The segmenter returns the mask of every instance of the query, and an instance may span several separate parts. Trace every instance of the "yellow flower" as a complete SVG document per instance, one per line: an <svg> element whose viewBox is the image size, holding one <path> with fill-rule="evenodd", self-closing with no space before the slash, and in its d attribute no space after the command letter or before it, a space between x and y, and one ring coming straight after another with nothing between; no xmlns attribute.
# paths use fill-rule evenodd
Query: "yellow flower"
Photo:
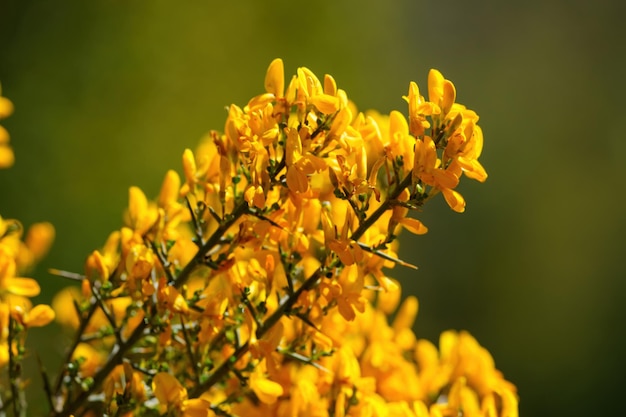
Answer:
<svg viewBox="0 0 626 417"><path fill-rule="evenodd" d="M180 313L185 314L189 312L188 304L184 298L175 287L166 284L165 278L161 278L159 281L157 295L157 300L160 307L164 309L170 310L175 313Z"/></svg>
<svg viewBox="0 0 626 417"><path fill-rule="evenodd" d="M36 297L40 292L39 284L34 279L17 276L32 267L37 260L47 251L54 234L54 228L48 223L35 224L30 230L25 243L20 240L22 233L22 226L17 220L5 220L0 217L0 297L10 294L26 297Z"/></svg>
<svg viewBox="0 0 626 417"><path fill-rule="evenodd" d="M357 266L353 264L344 268L336 281L320 284L320 291L329 303L336 302L338 307L339 312L346 320L350 321L355 319L357 311L362 313L365 309L366 301L362 294L364 286L364 276Z"/></svg>
<svg viewBox="0 0 626 417"><path fill-rule="evenodd" d="M437 69L430 69L428 77L428 83L429 101L437 106L440 110L443 117L445 117L450 111L454 103L456 96L456 91L454 85L448 80L444 79L443 75Z"/></svg>
<svg viewBox="0 0 626 417"><path fill-rule="evenodd" d="M102 353L87 343L79 343L73 353L72 360L78 361L80 365L79 369L83 377L89 377L93 376L103 363L106 358L106 355Z"/></svg>
<svg viewBox="0 0 626 417"><path fill-rule="evenodd" d="M9 145L9 135L4 127L0 126L0 168L7 168L13 165L14 161L14 155L13 151ZM1 96L1 88L0 91L0 119L6 118L12 114L14 108L12 102L6 98Z"/></svg>
<svg viewBox="0 0 626 417"><path fill-rule="evenodd" d="M156 208L153 204L149 204L145 195L141 189L133 186L129 188L129 204L127 216L129 226L138 234L142 236L148 232L154 225L157 219L158 215Z"/></svg>
<svg viewBox="0 0 626 417"><path fill-rule="evenodd" d="M16 262L4 252L2 247L0 247L0 295L8 293L11 294L28 297L32 297L37 296L40 292L40 287L36 280L30 278L16 277Z"/></svg>
<svg viewBox="0 0 626 417"><path fill-rule="evenodd" d="M160 407L160 412L164 414L174 410L177 417L210 417L214 415L213 411L210 408L210 403L204 399L200 398L194 399L188 399L187 391L173 375L165 372L160 372L153 378L152 387L154 395L158 399Z"/></svg>
<svg viewBox="0 0 626 417"><path fill-rule="evenodd" d="M241 106L229 105L223 134L211 130L194 152L187 148L182 154L183 177L169 169L156 201L150 202L138 187L130 187L126 226L111 235L104 248L88 257L82 295L71 289L54 300L58 320L85 330L75 354L82 375L113 369L107 377L93 377L101 385L89 389L88 398L105 398L104 410L110 414L139 413L146 410L177 417L228 415L296 417L453 416L517 417L516 389L495 367L492 356L467 333L444 332L439 346L417 338L412 327L418 311L418 299L408 296L400 306L400 285L386 273L399 263L396 235L403 228L420 235L429 230L408 212L419 209L431 196L441 192L451 209L462 212L466 202L455 189L463 175L483 182L487 173L478 161L484 144L476 113L457 103L455 86L434 69L429 73L427 102L414 82L408 86L408 119L400 111L360 113L330 74L321 79L302 66L286 84L282 59L276 59L268 66L262 91ZM7 297L14 293L28 293L27 282L15 277L15 260L20 246L18 233L6 233L12 237L0 240L0 289ZM12 310L15 317L28 327L48 321L51 311L39 306ZM64 387L67 402L80 397L70 385ZM42 238L29 249L35 255L46 241ZM103 364L107 356L124 365ZM13 225L0 223L0 236Z"/></svg>
<svg viewBox="0 0 626 417"><path fill-rule="evenodd" d="M93 281L94 280L99 279L106 282L118 265L120 256L119 253L119 247L121 238L121 234L118 230L110 234L104 246L101 251L97 250L93 251L87 258L85 265L86 277Z"/></svg>
<svg viewBox="0 0 626 417"><path fill-rule="evenodd" d="M260 401L265 404L274 404L280 396L283 395L283 389L281 385L267 378L265 375L266 370L265 361L263 360L257 365L252 373L251 373L249 381L250 387Z"/></svg>
<svg viewBox="0 0 626 417"><path fill-rule="evenodd" d="M413 170L413 175L425 183L438 189L442 192L448 204L454 211L463 212L465 208L465 202L462 196L457 192L453 190L459 183L458 175L450 169L441 169L441 161L437 155L435 144L431 137L426 136L422 139L417 139L415 148L416 160Z"/></svg>
<svg viewBox="0 0 626 417"><path fill-rule="evenodd" d="M282 98L284 94L284 67L282 59L277 58L272 61L267 70L265 81L265 88L268 93L273 94L277 98Z"/></svg>
<svg viewBox="0 0 626 417"><path fill-rule="evenodd" d="M32 224L25 237L23 245L21 245L17 260L18 268L22 271L30 269L35 264L39 262L47 253L52 245L55 235L55 230L53 224L46 222Z"/></svg>
<svg viewBox="0 0 626 417"><path fill-rule="evenodd" d="M43 304L39 304L28 310L26 310L20 306L13 307L12 312L13 317L24 326L27 328L38 327L42 327L50 323L55 317L55 312L50 306Z"/></svg>
<svg viewBox="0 0 626 417"><path fill-rule="evenodd" d="M111 372L103 384L103 389L107 404L111 406L113 412L117 412L119 399L120 396L124 402L129 403L133 400L140 403L146 400L146 389L141 374L133 370L129 362L125 362L121 365L117 365Z"/></svg>
<svg viewBox="0 0 626 417"><path fill-rule="evenodd" d="M286 155L287 175L287 185L292 192L301 193L305 193L309 188L309 176L326 168L326 163L320 158L312 154L304 152L300 135L298 130L294 129L289 129L287 133Z"/></svg>

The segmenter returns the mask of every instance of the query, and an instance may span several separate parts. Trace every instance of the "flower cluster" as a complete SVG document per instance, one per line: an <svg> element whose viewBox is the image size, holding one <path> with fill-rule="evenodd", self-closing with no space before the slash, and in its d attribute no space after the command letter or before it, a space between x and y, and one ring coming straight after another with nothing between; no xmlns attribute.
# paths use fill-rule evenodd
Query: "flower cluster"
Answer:
<svg viewBox="0 0 626 417"><path fill-rule="evenodd" d="M300 68L287 83L281 59L271 62L265 78L265 92L252 98L245 106L230 105L223 133L211 131L195 151L185 150L182 157L183 176L168 170L158 197L151 202L138 187L130 187L124 227L110 234L103 247L87 257L84 274L59 273L80 281L80 288L70 287L58 294L53 302L57 320L76 334L56 383L49 383L50 416L283 416L287 417L360 416L517 416L516 388L496 370L492 356L467 333L448 331L441 335L439 347L417 338L411 329L419 307L414 296L401 300L400 284L386 274L396 265L414 267L398 258L398 235L403 229L416 234L427 233L427 227L409 214L417 212L439 192L453 211L464 212L466 202L456 188L463 175L483 182L487 175L479 161L483 140L476 113L455 102L455 86L434 69L428 76L428 101L411 82L407 96L408 118L396 110L387 115L359 111L330 75L321 80L307 68Z"/></svg>

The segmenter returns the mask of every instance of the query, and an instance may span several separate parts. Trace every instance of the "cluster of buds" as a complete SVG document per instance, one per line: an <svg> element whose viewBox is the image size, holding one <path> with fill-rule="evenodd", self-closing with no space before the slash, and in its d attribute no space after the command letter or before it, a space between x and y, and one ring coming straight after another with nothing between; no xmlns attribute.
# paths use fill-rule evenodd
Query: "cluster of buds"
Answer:
<svg viewBox="0 0 626 417"><path fill-rule="evenodd" d="M417 338L411 329L419 307L415 297L401 298L399 283L386 274L395 266L414 267L399 259L397 236L403 228L416 235L428 232L425 224L408 214L419 212L427 201L441 193L453 211L463 212L466 202L456 188L463 175L483 182L487 175L479 161L483 140L476 113L455 102L455 87L435 69L428 76L428 100L421 96L417 84L411 82L407 96L408 118L396 110L384 116L374 112L361 113L329 74L321 80L307 68L300 68L287 84L281 59L271 62L265 78L265 93L252 98L244 107L230 105L223 133L210 132L195 151L185 150L182 158L183 176L168 170L156 201L150 201L138 187L130 187L125 226L110 235L103 248L88 256L84 274L61 273L80 281L80 286L61 291L52 302L58 321L76 333L56 382L47 382L51 417L86 416L276 416L295 417L332 416L517 416L516 388L495 368L491 355L466 332L444 331L438 346Z"/></svg>

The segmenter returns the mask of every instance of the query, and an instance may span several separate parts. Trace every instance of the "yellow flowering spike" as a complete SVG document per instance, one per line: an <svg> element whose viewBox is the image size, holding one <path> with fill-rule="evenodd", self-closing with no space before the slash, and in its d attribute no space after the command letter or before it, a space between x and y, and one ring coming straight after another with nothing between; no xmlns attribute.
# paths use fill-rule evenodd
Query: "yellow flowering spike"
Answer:
<svg viewBox="0 0 626 417"><path fill-rule="evenodd" d="M282 59L278 58L272 61L267 70L265 81L265 88L267 92L273 94L277 98L282 98L284 95L284 67Z"/></svg>
<svg viewBox="0 0 626 417"><path fill-rule="evenodd" d="M99 413L124 416L152 413L177 417L252 416L355 416L448 417L462 413L468 416L518 417L516 389L496 368L492 356L467 332L444 332L439 346L417 338L412 329L419 307L416 297L408 296L400 306L400 284L387 274L390 267L410 265L398 259L397 235L402 228L419 235L429 230L408 211L420 211L429 198L440 192L453 210L464 211L465 201L456 189L462 176L484 180L487 173L478 161L484 143L476 113L456 102L456 87L435 69L429 73L427 102L414 82L409 83L407 117L401 111L360 113L330 74L321 81L309 68L301 67L285 86L283 60L275 59L266 70L263 90L242 104L229 106L222 133L210 131L194 152L186 148L181 158L184 177L168 170L156 201L149 201L139 188L131 186L125 227L111 235L104 248L89 255L82 290L65 291L53 301L58 321L80 329L74 356L82 368L65 367L58 392L52 393L63 415ZM8 302L21 330L51 321L53 311L12 293L33 295L35 282L21 278L19 252L33 257L44 252L46 230L32 241L21 242L21 227L16 221L0 221L0 319L0 366L8 361ZM103 399L92 405L90 397Z"/></svg>

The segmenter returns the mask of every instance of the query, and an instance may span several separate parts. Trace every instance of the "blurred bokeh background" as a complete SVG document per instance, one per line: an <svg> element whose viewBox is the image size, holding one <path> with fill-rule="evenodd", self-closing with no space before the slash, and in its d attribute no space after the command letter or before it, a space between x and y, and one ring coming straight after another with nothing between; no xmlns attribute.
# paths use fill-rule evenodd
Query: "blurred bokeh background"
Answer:
<svg viewBox="0 0 626 417"><path fill-rule="evenodd" d="M307 66L320 76L329 72L361 109L406 110L402 97L412 79L425 91L428 68L437 68L457 86L458 100L479 113L486 140L482 161L490 176L485 185L464 181L460 187L468 202L466 214L455 214L441 200L429 205L421 216L431 233L416 239L405 235L402 256L420 266L418 272L398 269L393 273L404 281L404 291L420 297L417 335L436 341L440 332L450 328L470 330L492 353L500 370L519 387L522 416L557 416L618 415L624 410L619 401L626 383L624 348L626 275L624 271L626 220L624 213L626 142L624 131L626 58L625 3L620 1L403 1L224 1L0 0L0 78L3 94L14 102L17 111L2 123L9 131L17 159L14 168L0 172L0 214L30 224L44 219L55 224L58 234L53 250L35 273L44 290L38 301L49 302L54 292L68 283L45 272L50 267L81 272L85 256L103 243L110 232L120 226L129 186L137 185L155 197L167 168L180 169L181 153L211 129L223 129L226 104L241 103L262 91L266 67L274 57L283 57L288 77L299 66ZM53 353L63 350L59 332L33 338L33 342Z"/></svg>

